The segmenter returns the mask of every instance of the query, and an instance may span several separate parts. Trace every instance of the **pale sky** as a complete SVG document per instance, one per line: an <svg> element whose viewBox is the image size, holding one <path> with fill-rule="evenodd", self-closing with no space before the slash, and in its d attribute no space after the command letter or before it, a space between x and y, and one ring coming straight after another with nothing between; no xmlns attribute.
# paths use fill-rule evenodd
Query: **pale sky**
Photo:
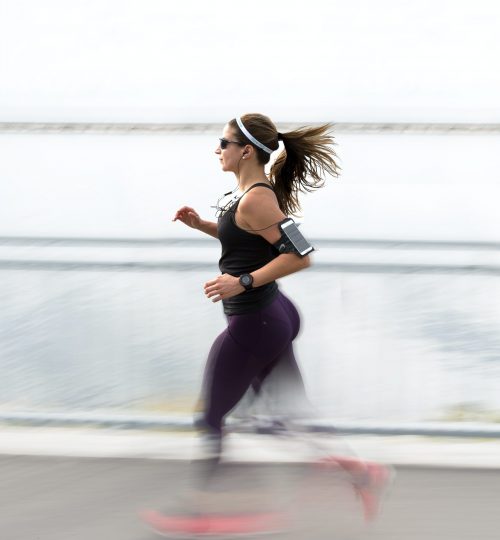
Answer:
<svg viewBox="0 0 500 540"><path fill-rule="evenodd" d="M445 121L500 122L500 3L496 0L377 0L255 0L251 2L228 2L141 0L0 0L0 121L146 121L150 122L187 121L223 121L242 112L259 111L279 120L384 121Z"/></svg>

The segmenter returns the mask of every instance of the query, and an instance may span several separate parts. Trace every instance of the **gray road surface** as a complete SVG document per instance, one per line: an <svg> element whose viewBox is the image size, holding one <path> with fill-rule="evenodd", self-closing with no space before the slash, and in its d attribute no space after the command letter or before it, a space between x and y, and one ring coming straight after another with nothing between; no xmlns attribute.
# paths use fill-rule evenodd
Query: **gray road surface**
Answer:
<svg viewBox="0 0 500 540"><path fill-rule="evenodd" d="M293 520L289 531L278 536L285 539L338 540L358 539L397 540L498 540L500 536L500 471L432 468L398 468L396 480L385 503L381 517L371 527L363 524L359 504L344 480L337 475L322 471L311 472L306 466L290 465L232 465L226 466L220 488L221 504L243 505L247 509L264 505L283 505L292 510ZM138 512L145 508L166 508L184 483L188 465L182 462L158 460L0 456L0 540L153 540L158 537L145 528L138 517ZM224 500L224 493L232 494Z"/></svg>

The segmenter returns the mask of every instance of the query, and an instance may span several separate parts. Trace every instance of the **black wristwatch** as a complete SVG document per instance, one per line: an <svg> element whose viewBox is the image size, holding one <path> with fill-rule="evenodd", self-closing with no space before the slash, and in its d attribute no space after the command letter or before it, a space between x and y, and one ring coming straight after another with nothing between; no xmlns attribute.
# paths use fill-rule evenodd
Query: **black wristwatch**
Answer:
<svg viewBox="0 0 500 540"><path fill-rule="evenodd" d="M242 274L239 278L239 282L245 289L247 291L251 290L253 287L253 276L250 274Z"/></svg>

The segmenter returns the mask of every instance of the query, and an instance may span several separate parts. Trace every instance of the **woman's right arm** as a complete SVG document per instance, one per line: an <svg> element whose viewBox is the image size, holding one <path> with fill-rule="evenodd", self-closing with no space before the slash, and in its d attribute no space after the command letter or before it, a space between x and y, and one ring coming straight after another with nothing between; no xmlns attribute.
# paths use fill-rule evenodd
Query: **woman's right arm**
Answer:
<svg viewBox="0 0 500 540"><path fill-rule="evenodd" d="M179 220L189 227L199 230L215 238L218 238L217 231L217 223L208 221L202 220L198 213L191 207L184 206L177 211L172 221L176 222L175 221Z"/></svg>

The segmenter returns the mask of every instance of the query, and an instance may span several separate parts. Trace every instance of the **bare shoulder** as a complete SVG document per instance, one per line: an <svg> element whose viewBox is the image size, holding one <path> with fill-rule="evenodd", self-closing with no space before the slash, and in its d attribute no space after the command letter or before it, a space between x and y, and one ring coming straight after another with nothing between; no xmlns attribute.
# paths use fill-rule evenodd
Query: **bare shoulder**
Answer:
<svg viewBox="0 0 500 540"><path fill-rule="evenodd" d="M266 238L269 232L274 239L278 230L276 225L276 231L273 235L272 225L279 223L285 216L279 207L278 201L273 191L264 187L256 187L250 191L241 199L236 216L237 220L237 224L246 229L256 231L264 229L267 231L260 234Z"/></svg>
<svg viewBox="0 0 500 540"><path fill-rule="evenodd" d="M262 217L264 218L268 215L274 217L283 215L280 209L276 195L272 190L262 186L258 186L247 193L241 200L238 208L243 216L250 219L254 218L259 219Z"/></svg>

